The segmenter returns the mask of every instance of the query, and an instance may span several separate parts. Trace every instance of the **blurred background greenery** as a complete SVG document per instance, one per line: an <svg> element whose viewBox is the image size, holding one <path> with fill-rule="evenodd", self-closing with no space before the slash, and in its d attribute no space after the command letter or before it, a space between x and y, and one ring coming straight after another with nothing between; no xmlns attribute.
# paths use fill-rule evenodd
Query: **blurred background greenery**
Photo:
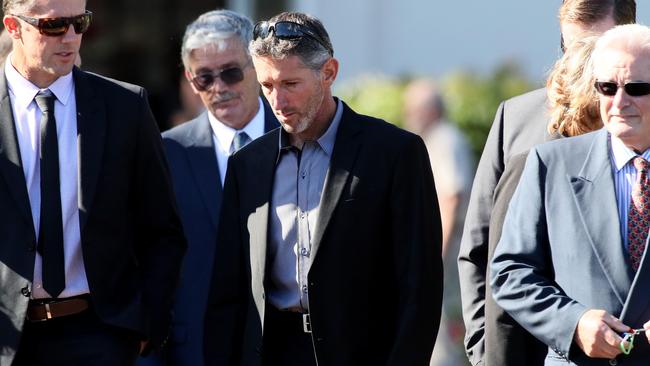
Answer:
<svg viewBox="0 0 650 366"><path fill-rule="evenodd" d="M455 71L438 81L446 103L447 119L454 123L464 132L470 143L478 161L499 103L504 100L539 87L528 79L516 63L509 62L502 64L486 75L471 71ZM402 127L403 120L403 94L405 87L416 75L408 75L397 78L392 78L379 74L363 76L337 86L335 92L357 112L381 118Z"/></svg>

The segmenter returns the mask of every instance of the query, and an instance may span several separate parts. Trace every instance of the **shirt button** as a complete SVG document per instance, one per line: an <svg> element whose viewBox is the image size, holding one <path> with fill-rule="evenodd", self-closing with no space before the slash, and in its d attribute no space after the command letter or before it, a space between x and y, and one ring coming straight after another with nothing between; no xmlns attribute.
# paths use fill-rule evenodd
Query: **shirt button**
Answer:
<svg viewBox="0 0 650 366"><path fill-rule="evenodd" d="M305 179L306 175L306 171L304 169L301 173L301 178L304 179Z"/></svg>
<svg viewBox="0 0 650 366"><path fill-rule="evenodd" d="M36 286L35 287L39 289L41 289L42 285L41 287L41 284L36 284Z"/></svg>
<svg viewBox="0 0 650 366"><path fill-rule="evenodd" d="M304 211L301 211L300 216L301 219L304 219L305 218L305 214Z"/></svg>
<svg viewBox="0 0 650 366"><path fill-rule="evenodd" d="M307 286L305 285L302 286L302 292L306 294L307 294L308 290Z"/></svg>
<svg viewBox="0 0 650 366"><path fill-rule="evenodd" d="M301 255L306 257L307 256L309 255L309 252L307 248L302 248L301 251Z"/></svg>

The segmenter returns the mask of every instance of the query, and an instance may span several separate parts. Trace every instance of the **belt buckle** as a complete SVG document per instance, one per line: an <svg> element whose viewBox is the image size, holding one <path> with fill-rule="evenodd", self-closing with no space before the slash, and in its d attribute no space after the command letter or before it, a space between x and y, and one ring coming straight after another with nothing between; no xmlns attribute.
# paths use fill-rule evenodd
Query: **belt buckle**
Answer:
<svg viewBox="0 0 650 366"><path fill-rule="evenodd" d="M45 303L44 306L45 306L46 314L46 319L44 320L48 320L52 319L52 313L51 315L50 305L49 303Z"/></svg>
<svg viewBox="0 0 650 366"><path fill-rule="evenodd" d="M307 312L307 314L302 314L303 322L303 329L304 333L306 333L311 334L312 332L311 321L310 316Z"/></svg>

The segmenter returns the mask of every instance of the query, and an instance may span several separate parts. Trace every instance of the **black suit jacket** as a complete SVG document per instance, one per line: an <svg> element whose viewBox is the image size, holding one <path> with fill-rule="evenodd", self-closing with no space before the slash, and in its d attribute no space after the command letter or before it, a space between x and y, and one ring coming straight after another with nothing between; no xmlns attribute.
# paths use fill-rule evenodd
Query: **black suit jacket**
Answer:
<svg viewBox="0 0 650 366"><path fill-rule="evenodd" d="M319 218L312 242L312 265L308 275L313 338L317 360L320 365L428 365L439 325L442 292L441 227L433 179L425 146L420 138L377 119L358 115L345 105L321 198ZM260 365L265 303L266 254L270 200L278 150L280 129L277 129L248 145L230 159L225 186L224 201L218 236L218 243L214 274L206 325L206 362L216 365L209 349L216 339L231 338L238 349L230 364ZM219 336L218 331L228 331L227 336ZM222 283L233 283L226 289Z"/></svg>
<svg viewBox="0 0 650 366"><path fill-rule="evenodd" d="M548 120L546 89L541 88L508 100L500 105L486 142L476 173L467 212L459 254L458 264L464 322L466 327L465 346L468 357L472 365L483 365L487 354L495 354L505 349L511 350L508 356L514 359L525 359L532 360L544 347L514 322L508 322L491 332L493 343L488 345L485 328L490 324L495 325L502 319L503 313L497 306L490 306L489 310L494 313L486 313L486 275L490 258L488 254L493 226L494 215L501 216L495 219L501 221L506 210L494 210L495 190L510 162L512 157L527 151L536 145L544 142L550 138L547 129ZM522 344L529 344L532 348L514 348L522 342L522 337L527 338ZM497 364L497 366L507 366L512 364ZM507 342L514 342L512 348ZM494 319L487 323L486 318ZM500 234L500 224L497 229Z"/></svg>
<svg viewBox="0 0 650 366"><path fill-rule="evenodd" d="M212 129L206 111L194 119L163 133L163 142L169 163L180 215L188 242L188 248L181 271L181 279L175 299L171 338L166 348L167 360L174 365L203 365L203 328L214 255L218 219L221 208L223 190L221 184L219 168L216 158ZM263 131L267 132L279 126L278 122L267 103L263 103L265 120ZM222 347L225 343L219 342L211 347ZM161 359L155 364L163 365Z"/></svg>
<svg viewBox="0 0 650 366"><path fill-rule="evenodd" d="M168 329L171 301L185 244L180 222L177 216L167 167L158 130L150 111L144 89L139 87L107 79L75 68L73 72L77 109L79 177L79 207L82 251L93 309L104 323L137 331L154 346L162 342ZM0 251L0 313L0 365L9 365L15 354L24 322L33 278L36 239L7 86L4 73L0 70L0 236L2 240Z"/></svg>

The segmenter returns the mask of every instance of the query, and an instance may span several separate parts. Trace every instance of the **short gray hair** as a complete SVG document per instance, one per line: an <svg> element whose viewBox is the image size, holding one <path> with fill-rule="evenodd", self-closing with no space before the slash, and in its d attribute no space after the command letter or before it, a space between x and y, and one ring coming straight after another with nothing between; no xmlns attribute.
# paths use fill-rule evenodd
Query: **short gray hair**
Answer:
<svg viewBox="0 0 650 366"><path fill-rule="evenodd" d="M650 28L637 24L618 25L604 33L597 41L591 56L596 64L601 57L603 53L612 49L630 51L648 52L650 58Z"/></svg>
<svg viewBox="0 0 650 366"><path fill-rule="evenodd" d="M281 59L291 56L298 56L305 65L309 68L316 71L320 70L325 63L332 57L333 49L329 36L321 21L314 17L307 14L295 12L285 12L275 16L267 22L273 24L280 21L288 21L303 25L308 27L323 41L324 45L310 37L303 37L295 39L281 39L274 36L270 36L264 39L260 38L253 40L250 44L249 49L251 54L256 57L271 57L275 59Z"/></svg>
<svg viewBox="0 0 650 366"><path fill-rule="evenodd" d="M203 14L187 26L183 39L181 50L181 57L185 68L188 69L190 53L194 50L210 46L222 49L226 40L234 36L238 37L248 57L248 45L252 38L253 23L248 17L229 10L215 10Z"/></svg>
<svg viewBox="0 0 650 366"><path fill-rule="evenodd" d="M35 9L35 4L36 0L3 0L2 5L2 10L4 15L15 14L23 14L27 12Z"/></svg>

